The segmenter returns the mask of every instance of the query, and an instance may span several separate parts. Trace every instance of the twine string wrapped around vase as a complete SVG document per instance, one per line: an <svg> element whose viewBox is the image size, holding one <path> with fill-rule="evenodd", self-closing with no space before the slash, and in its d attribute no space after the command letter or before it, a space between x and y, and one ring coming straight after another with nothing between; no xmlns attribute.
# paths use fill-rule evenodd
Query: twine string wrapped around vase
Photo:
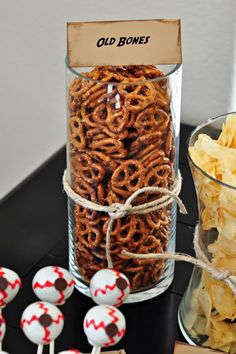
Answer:
<svg viewBox="0 0 236 354"><path fill-rule="evenodd" d="M114 203L109 206L100 205L100 204L89 201L78 194L72 189L67 179L67 174L65 170L63 177L63 186L66 193L71 200L83 207L95 211L107 213L110 217L106 233L106 255L108 266L108 268L113 268L113 264L110 249L110 239L112 227L115 220L129 215L138 214L146 214L166 207L174 201L177 203L182 214L188 214L182 201L178 196L181 190L182 180L180 171L178 171L173 188L171 191L165 188L157 187L144 187L136 191L128 198L124 204ZM199 227L196 225L194 236L194 248L197 258L181 253L162 253L138 254L123 250L121 251L121 255L127 258L138 259L145 259L162 260L184 261L201 268L211 274L212 277L218 280L221 280L228 285L236 297L236 277L228 270L216 267L208 261L200 245L200 238ZM131 204L141 193L149 193L147 194L160 193L164 195L155 200L135 206Z"/></svg>

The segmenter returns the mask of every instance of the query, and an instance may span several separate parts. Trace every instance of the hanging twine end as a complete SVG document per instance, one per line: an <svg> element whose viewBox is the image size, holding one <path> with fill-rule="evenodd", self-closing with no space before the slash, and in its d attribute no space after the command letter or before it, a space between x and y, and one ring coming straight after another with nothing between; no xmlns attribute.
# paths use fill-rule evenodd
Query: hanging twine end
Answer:
<svg viewBox="0 0 236 354"><path fill-rule="evenodd" d="M180 213L184 215L188 214L187 210L184 204L180 207Z"/></svg>
<svg viewBox="0 0 236 354"><path fill-rule="evenodd" d="M121 255L127 258L131 258L129 252L123 249L121 252Z"/></svg>

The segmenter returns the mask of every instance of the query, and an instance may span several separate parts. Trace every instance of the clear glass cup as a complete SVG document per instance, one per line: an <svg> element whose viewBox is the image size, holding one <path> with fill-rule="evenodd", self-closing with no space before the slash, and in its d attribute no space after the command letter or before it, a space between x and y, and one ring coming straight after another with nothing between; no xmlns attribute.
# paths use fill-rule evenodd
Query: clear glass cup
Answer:
<svg viewBox="0 0 236 354"><path fill-rule="evenodd" d="M68 113L67 126L68 130L67 149L67 176L73 189L84 198L103 205L110 205L114 203L123 203L134 191L145 186L160 186L171 189L178 169L181 87L182 72L180 66L163 66L167 73L153 79L158 70L153 66L106 67L73 69L67 65L67 101ZM126 260L121 255L122 249L141 253L175 251L176 213L176 205L174 203L167 208L145 215L135 215L123 217L115 222L111 235L111 254L114 267L128 276L133 290L127 302L143 301L163 293L173 281L174 265L172 261L151 263L146 260ZM107 214L86 209L69 200L69 260L70 270L75 277L78 290L89 296L89 281L96 271L107 267L105 251L105 237L109 218ZM136 205L157 198L157 195L142 195L135 200Z"/></svg>
<svg viewBox="0 0 236 354"><path fill-rule="evenodd" d="M230 288L221 281L213 279L208 273L199 268L195 267L191 277L190 282L180 305L178 317L180 328L185 338L190 344L201 345L229 353L236 353L236 301ZM218 268L222 268L236 274L236 187L222 182L209 175L193 162L189 152L188 153L188 158L193 178L198 201L199 221L199 229L201 245L208 260ZM188 149L194 145L200 134L206 134L215 140L219 137L226 119L228 115L226 114L207 121L196 128L192 133L188 141Z"/></svg>

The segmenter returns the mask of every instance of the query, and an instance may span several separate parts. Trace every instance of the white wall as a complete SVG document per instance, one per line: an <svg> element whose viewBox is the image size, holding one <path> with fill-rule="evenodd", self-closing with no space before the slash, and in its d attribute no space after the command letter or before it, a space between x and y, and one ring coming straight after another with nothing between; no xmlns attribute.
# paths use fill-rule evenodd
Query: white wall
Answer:
<svg viewBox="0 0 236 354"><path fill-rule="evenodd" d="M0 169L0 198L15 186L65 143L65 79L64 58L66 50L66 32L65 23L69 20L83 21L113 19L172 18L180 17L182 21L184 63L182 121L194 124L198 123L210 116L217 115L236 108L231 93L234 82L233 72L235 36L235 24L233 18L235 11L234 0L180 0L176 1L138 0L39 0L0 0Z"/></svg>

